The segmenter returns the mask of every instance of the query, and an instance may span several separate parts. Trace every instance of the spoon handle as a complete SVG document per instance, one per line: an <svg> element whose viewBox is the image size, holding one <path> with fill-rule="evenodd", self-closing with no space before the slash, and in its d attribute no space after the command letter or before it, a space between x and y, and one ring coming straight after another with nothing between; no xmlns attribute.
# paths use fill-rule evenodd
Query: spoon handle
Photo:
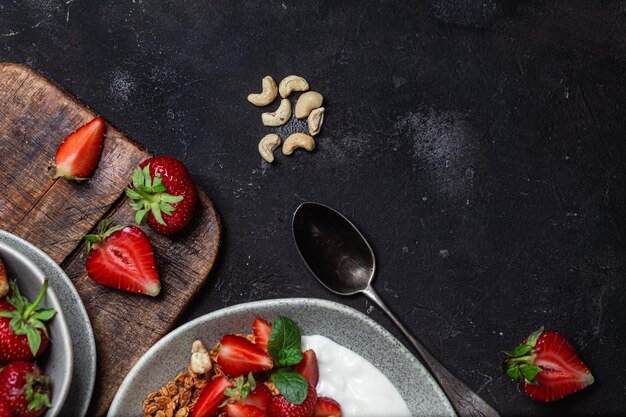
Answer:
<svg viewBox="0 0 626 417"><path fill-rule="evenodd" d="M429 369L447 396L459 417L499 417L498 412L489 405L461 381L455 377L427 351L425 347L414 337L404 325L387 306L370 285L363 293L382 309L397 326L412 344L421 357L423 362Z"/></svg>

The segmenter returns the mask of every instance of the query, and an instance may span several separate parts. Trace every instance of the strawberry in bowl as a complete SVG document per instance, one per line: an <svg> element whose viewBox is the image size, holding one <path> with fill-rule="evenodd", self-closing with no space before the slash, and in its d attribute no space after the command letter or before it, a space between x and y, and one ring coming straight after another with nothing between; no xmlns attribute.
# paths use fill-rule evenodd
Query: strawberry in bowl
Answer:
<svg viewBox="0 0 626 417"><path fill-rule="evenodd" d="M64 316L62 306L52 287L57 283L53 273L47 278L34 260L25 253L5 241L0 241L0 255L9 287L8 295L0 300L0 416L27 417L37 417L43 415L54 417L58 415L63 407L70 388L73 374L73 353L70 331Z"/></svg>

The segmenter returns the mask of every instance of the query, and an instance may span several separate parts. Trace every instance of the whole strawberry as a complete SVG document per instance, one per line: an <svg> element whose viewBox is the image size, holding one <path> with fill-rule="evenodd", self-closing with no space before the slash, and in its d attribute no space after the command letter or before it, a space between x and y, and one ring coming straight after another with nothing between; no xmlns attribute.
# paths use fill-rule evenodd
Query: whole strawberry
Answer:
<svg viewBox="0 0 626 417"><path fill-rule="evenodd" d="M44 375L40 368L32 362L24 361L15 361L5 367L0 372L0 398L4 399L11 409L15 417L37 417L42 415L47 409L51 407L50 399L51 391L48 377Z"/></svg>
<svg viewBox="0 0 626 417"><path fill-rule="evenodd" d="M5 364L18 360L31 360L43 353L49 344L47 325L44 323L51 319L55 313L54 309L48 308L41 309L37 307L45 295L48 285L46 279L38 296L32 305L20 292L16 282L12 280L11 285L12 294L0 303L0 364Z"/></svg>
<svg viewBox="0 0 626 417"><path fill-rule="evenodd" d="M152 229L162 234L168 235L180 231L192 220L197 199L197 192L190 175L185 166L175 158L164 156L149 158L141 164L133 173L132 186L126 189L126 194L132 201L131 206L136 212L135 219L138 224L142 225L147 223Z"/></svg>
<svg viewBox="0 0 626 417"><path fill-rule="evenodd" d="M5 267L1 259L0 260L0 299L4 298L9 292L9 283Z"/></svg>
<svg viewBox="0 0 626 417"><path fill-rule="evenodd" d="M594 382L594 378L588 368L580 359L571 344L562 336L556 332L546 331L542 327L527 337L513 351L505 352L508 357L504 360L502 369L512 380L520 384L521 389L533 400L547 402L558 400L566 396L583 389Z"/></svg>
<svg viewBox="0 0 626 417"><path fill-rule="evenodd" d="M268 417L313 417L317 401L317 393L315 388L309 385L306 398L302 403L298 405L290 403L283 395L279 395L272 398L268 407Z"/></svg>
<svg viewBox="0 0 626 417"><path fill-rule="evenodd" d="M6 402L4 399L0 398L0 417L14 417L13 413L10 407Z"/></svg>

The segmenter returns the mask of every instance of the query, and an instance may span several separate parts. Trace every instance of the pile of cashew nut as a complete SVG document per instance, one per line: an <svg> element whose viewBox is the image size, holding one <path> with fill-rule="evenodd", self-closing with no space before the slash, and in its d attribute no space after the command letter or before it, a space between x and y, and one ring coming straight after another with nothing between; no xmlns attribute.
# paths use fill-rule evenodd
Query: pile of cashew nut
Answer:
<svg viewBox="0 0 626 417"><path fill-rule="evenodd" d="M312 137L319 134L324 120L323 96L319 93L314 91L309 91L309 84L303 77L291 75L283 79L278 86L271 76L264 77L262 81L262 93L248 95L248 101L256 106L262 107L271 104L276 98L279 93L281 98L279 107L274 112L266 112L261 115L263 126L276 127L286 124L292 116L292 109L291 102L287 97L293 92L303 92L298 99L295 106L295 115L297 119L307 119L309 134L299 132L291 134L283 142L277 134L269 134L263 137L259 143L258 150L264 160L271 164L274 160L274 151L282 144L282 151L284 155L290 155L301 148L311 152L315 147L315 141Z"/></svg>

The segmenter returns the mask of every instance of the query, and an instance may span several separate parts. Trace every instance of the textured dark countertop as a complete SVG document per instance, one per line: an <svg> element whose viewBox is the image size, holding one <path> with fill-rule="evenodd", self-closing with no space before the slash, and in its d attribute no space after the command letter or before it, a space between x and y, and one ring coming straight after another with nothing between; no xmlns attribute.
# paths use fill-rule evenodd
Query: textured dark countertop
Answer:
<svg viewBox="0 0 626 417"><path fill-rule="evenodd" d="M398 335L389 321L362 296L341 300L325 291L308 275L292 243L290 222L293 209L304 200L317 200L337 208L356 223L373 244L379 265L375 286L421 341L453 372L505 415L625 415L626 407L625 219L626 1L589 2L572 0L557 6L538 1L513 2L481 1L458 7L455 0L409 1L192 1L4 0L0 5L0 60L26 63L50 76L128 135L155 152L175 156L186 163L198 184L211 195L222 217L225 231L220 257L211 277L180 322L232 304L265 298L310 296L341 301L366 313ZM246 102L246 94L259 90L261 77L270 74L278 80L291 73L302 75L326 97L327 117L315 152L279 158L272 167L262 162L256 150L258 139L272 130L261 125L260 110ZM596 376L596 384L583 392L551 405L532 403L498 372L501 351L513 346L541 324L567 336Z"/></svg>

